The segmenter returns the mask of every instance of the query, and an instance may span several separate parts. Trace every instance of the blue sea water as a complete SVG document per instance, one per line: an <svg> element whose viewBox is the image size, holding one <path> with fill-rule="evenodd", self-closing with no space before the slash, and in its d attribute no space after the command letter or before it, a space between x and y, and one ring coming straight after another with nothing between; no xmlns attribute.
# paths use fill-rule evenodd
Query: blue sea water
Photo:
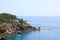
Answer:
<svg viewBox="0 0 60 40"><path fill-rule="evenodd" d="M38 31L31 31L29 32L25 32L20 34L16 34L9 37L6 37L7 40L40 40L40 32Z"/></svg>
<svg viewBox="0 0 60 40"><path fill-rule="evenodd" d="M18 16L19 18L23 18L25 20L30 24L33 26L37 27L48 28L60 28L60 16Z"/></svg>
<svg viewBox="0 0 60 40"><path fill-rule="evenodd" d="M60 40L60 17L58 16L19 16L19 18L24 18L22 19L27 20L28 23L33 26L37 27L46 28L50 28L50 30L46 29L47 30L35 31L25 32L21 34L17 34L10 37L7 37L7 40Z"/></svg>
<svg viewBox="0 0 60 40"><path fill-rule="evenodd" d="M52 30L45 30L37 31L25 32L21 34L16 34L9 37L6 37L6 40L60 40L60 29L54 29Z"/></svg>

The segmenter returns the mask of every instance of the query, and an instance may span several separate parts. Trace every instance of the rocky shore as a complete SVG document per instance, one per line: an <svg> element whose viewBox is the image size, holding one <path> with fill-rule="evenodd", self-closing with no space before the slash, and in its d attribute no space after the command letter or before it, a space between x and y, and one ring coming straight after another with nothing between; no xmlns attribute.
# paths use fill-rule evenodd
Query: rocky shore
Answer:
<svg viewBox="0 0 60 40"><path fill-rule="evenodd" d="M12 23L14 24L8 23L2 23L0 26L0 34L1 32L0 36L0 40L2 37L3 39L6 34L7 34L11 35L9 34L19 34L25 31L32 31L39 30L35 27L33 27L29 24L27 23L23 23L21 26L21 23L15 23L17 24Z"/></svg>
<svg viewBox="0 0 60 40"><path fill-rule="evenodd" d="M25 20L18 18L14 15L12 15L7 13L3 13L1 14L0 15L0 40L3 39L6 34L17 34L15 33L19 34L25 31L31 31L40 30L40 28L36 29L38 28L34 27L25 21Z"/></svg>

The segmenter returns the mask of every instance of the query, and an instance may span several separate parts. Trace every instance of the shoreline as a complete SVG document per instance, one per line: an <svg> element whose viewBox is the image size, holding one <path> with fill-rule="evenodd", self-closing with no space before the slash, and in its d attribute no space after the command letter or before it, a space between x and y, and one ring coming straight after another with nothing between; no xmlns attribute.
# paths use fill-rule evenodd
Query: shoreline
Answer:
<svg viewBox="0 0 60 40"><path fill-rule="evenodd" d="M38 28L34 27L28 23L27 22L27 21L21 18L17 18L16 15L14 15L7 13L1 13L0 16L0 33L4 35L1 36L4 36L6 34L11 34L15 33L19 34L25 31L31 31L40 30L40 28L36 29Z"/></svg>

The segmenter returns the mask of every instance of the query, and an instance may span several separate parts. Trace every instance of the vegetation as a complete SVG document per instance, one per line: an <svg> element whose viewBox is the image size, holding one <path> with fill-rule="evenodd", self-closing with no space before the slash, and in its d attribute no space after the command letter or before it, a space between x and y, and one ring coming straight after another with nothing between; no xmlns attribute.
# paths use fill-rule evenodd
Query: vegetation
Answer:
<svg viewBox="0 0 60 40"><path fill-rule="evenodd" d="M9 22L17 19L18 18L14 15L12 15L8 13L1 13L0 16L0 23L5 22Z"/></svg>

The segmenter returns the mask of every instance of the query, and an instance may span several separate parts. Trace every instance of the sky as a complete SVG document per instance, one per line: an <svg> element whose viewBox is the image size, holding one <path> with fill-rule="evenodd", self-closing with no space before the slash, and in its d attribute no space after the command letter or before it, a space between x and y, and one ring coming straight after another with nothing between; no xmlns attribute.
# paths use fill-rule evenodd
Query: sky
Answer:
<svg viewBox="0 0 60 40"><path fill-rule="evenodd" d="M60 0L0 0L0 13L9 13L13 14L17 16L60 16Z"/></svg>

